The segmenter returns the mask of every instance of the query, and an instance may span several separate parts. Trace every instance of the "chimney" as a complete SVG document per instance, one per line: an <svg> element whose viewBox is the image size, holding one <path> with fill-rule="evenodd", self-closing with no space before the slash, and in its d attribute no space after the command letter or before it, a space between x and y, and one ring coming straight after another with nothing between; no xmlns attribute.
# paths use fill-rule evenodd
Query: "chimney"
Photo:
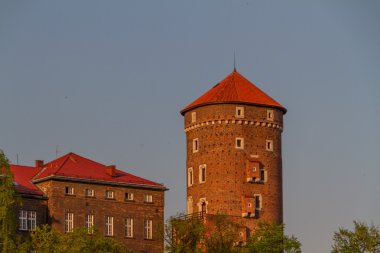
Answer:
<svg viewBox="0 0 380 253"><path fill-rule="evenodd" d="M116 173L116 166L114 165L110 165L106 167L106 174L110 175L110 176L114 177Z"/></svg>
<svg viewBox="0 0 380 253"><path fill-rule="evenodd" d="M35 167L38 168L42 168L44 165L44 161L42 160L35 160Z"/></svg>

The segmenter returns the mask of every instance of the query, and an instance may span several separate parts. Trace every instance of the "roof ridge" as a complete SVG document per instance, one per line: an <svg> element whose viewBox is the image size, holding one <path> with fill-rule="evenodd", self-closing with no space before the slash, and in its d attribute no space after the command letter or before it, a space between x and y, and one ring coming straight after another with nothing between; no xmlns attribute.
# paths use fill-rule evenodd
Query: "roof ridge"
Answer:
<svg viewBox="0 0 380 253"><path fill-rule="evenodd" d="M73 153L71 152L69 153L68 153L66 158L62 163L60 167L56 170L55 169L54 174L56 174L61 170L68 160Z"/></svg>

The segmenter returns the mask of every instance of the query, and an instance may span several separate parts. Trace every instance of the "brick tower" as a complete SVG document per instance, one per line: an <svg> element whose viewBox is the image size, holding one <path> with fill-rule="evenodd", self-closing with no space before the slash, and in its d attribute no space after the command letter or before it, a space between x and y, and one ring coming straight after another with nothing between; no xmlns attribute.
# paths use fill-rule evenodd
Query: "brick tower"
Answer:
<svg viewBox="0 0 380 253"><path fill-rule="evenodd" d="M226 214L245 225L244 237L255 227L258 221L269 221L282 223L282 170L281 137L283 126L283 116L286 112L285 108L258 88L234 69L231 74L182 110L187 143L187 213L205 212L209 214Z"/></svg>

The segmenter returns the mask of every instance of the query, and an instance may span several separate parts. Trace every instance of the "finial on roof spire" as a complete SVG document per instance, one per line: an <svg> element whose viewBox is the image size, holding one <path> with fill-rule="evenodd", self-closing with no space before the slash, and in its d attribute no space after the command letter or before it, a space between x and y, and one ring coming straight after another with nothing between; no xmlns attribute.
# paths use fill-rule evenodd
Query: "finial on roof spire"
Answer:
<svg viewBox="0 0 380 253"><path fill-rule="evenodd" d="M235 50L234 52L234 72L236 72L236 62L235 57L236 59L235 54Z"/></svg>

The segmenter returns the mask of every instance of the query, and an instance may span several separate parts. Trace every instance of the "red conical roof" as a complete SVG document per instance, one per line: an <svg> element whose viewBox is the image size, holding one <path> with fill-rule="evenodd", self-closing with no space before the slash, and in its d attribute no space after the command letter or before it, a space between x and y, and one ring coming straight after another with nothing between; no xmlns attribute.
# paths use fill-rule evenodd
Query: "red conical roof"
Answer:
<svg viewBox="0 0 380 253"><path fill-rule="evenodd" d="M261 106L274 107L279 109L286 113L286 108L284 107L268 95L261 90L239 73L237 71L233 71L233 72L220 82L197 99L180 111L183 116L187 111L195 108L206 105L224 103L234 103L256 105Z"/></svg>

